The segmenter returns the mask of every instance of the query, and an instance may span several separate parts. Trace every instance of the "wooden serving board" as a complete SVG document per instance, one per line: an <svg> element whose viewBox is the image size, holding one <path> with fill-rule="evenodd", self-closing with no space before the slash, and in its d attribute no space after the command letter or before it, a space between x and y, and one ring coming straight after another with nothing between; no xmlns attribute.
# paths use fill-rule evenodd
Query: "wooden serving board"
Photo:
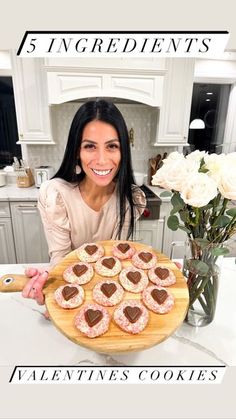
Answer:
<svg viewBox="0 0 236 419"><path fill-rule="evenodd" d="M75 250L67 255L51 272L48 280L44 288L45 298L45 302L51 319L54 324L67 338L80 345L95 351L105 353L114 353L144 350L157 344L165 340L180 326L184 319L186 314L189 302L189 296L186 282L181 272L172 261L165 256L149 246L134 242L129 243L139 251L152 251L157 255L158 263L164 265L173 271L176 277L176 283L168 288L174 296L175 300L175 304L173 308L169 313L161 315L156 314L149 310L149 319L148 324L142 332L135 335L122 331L112 319L108 331L103 335L92 339L82 334L74 325L74 318L83 305L74 309L63 309L54 301L54 292L60 286L66 284L62 276L65 269L69 266L79 261ZM97 282L103 279L109 279L101 276L96 273L89 283L82 285L85 291L85 300L84 304L94 302L92 298L92 290ZM0 291L20 291L25 284L26 277L13 275L11 277L18 277L18 281L13 285L7 286L5 290L0 283ZM99 243L105 248L105 256L111 255L112 246L120 241L100 241ZM124 300L131 299L141 299L141 294L134 294L125 290ZM123 267L131 266L131 259L121 261ZM117 306L106 307L111 315ZM118 275L110 278L118 281ZM150 282L149 285L155 285Z"/></svg>

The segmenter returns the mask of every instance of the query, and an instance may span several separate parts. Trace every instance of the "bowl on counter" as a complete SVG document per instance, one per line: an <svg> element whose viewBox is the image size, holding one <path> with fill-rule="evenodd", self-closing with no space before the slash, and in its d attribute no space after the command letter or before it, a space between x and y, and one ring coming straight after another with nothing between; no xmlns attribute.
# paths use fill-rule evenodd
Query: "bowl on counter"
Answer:
<svg viewBox="0 0 236 419"><path fill-rule="evenodd" d="M138 186L141 186L146 183L147 178L147 174L146 173L138 172L135 171L134 174L135 181Z"/></svg>

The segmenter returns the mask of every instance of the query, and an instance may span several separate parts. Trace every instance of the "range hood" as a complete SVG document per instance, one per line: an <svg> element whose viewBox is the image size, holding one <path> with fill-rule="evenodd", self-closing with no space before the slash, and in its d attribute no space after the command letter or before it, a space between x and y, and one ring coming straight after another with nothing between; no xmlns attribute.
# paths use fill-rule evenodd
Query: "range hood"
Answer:
<svg viewBox="0 0 236 419"><path fill-rule="evenodd" d="M128 99L122 98L112 97L102 96L103 99L110 101L116 104L128 104L139 105L143 103L140 103L140 102ZM71 103L83 103L89 100L95 100L101 97L101 96L97 96L95 97L87 97L78 99L74 99L69 102Z"/></svg>
<svg viewBox="0 0 236 419"><path fill-rule="evenodd" d="M119 74L116 72L84 72L78 69L78 72L66 71L47 71L48 99L50 105L60 104L73 101L82 102L88 98L102 97L107 98L114 99L115 103L142 103L154 107L160 107L162 103L164 80L164 74L145 74L140 72L140 74Z"/></svg>

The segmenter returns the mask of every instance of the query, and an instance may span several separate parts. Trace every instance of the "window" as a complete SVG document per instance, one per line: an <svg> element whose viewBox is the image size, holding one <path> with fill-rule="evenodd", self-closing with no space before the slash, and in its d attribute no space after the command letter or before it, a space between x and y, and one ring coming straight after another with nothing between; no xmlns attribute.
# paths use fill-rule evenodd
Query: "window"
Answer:
<svg viewBox="0 0 236 419"><path fill-rule="evenodd" d="M21 146L16 144L18 140L18 134L16 116L14 97L12 81L12 77L5 77L1 76L0 79L0 169L4 168L7 165L11 165L13 162L13 157L15 156L21 159Z"/></svg>
<svg viewBox="0 0 236 419"><path fill-rule="evenodd" d="M210 84L194 83L193 90L192 100L190 122L196 119L200 119L204 121L205 127L204 129L189 129L189 134L188 141L192 152L196 149L208 151L210 153L215 153L220 154L222 151L222 147L224 139L225 124L227 113L230 89L232 85L226 84Z"/></svg>

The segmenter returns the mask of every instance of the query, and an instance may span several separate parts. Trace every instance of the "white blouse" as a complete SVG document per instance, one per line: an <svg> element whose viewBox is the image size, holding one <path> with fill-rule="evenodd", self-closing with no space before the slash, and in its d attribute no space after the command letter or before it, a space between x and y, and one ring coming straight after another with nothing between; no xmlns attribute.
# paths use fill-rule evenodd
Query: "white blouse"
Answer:
<svg viewBox="0 0 236 419"><path fill-rule="evenodd" d="M92 242L117 238L119 213L118 200L116 192L116 188L112 195L99 211L94 210L86 204L82 197L78 184L68 182L59 178L56 178L45 182L41 185L39 195L38 206L41 216L49 249L50 262L52 266L58 263L65 255L87 242ZM140 188L133 185L132 188L135 205L135 221L139 218L145 208L146 202L145 195ZM121 235L121 240L125 240L127 236L129 221L129 211L127 211Z"/></svg>

